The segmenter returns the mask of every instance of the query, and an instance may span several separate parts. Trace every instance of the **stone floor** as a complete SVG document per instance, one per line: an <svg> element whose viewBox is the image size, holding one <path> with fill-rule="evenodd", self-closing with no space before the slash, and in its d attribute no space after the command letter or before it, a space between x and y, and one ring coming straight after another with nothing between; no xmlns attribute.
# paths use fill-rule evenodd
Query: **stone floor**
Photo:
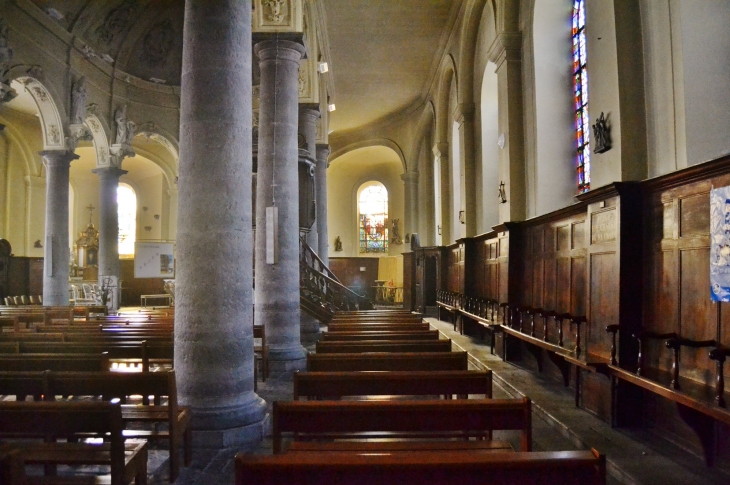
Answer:
<svg viewBox="0 0 730 485"><path fill-rule="evenodd" d="M648 485L717 485L730 483L730 476L721 471L706 468L701 459L650 434L610 428L608 424L588 413L575 408L573 393L561 385L534 373L504 362L496 356L490 354L489 345L454 332L451 324L429 318L428 321L446 337L451 338L455 347L469 352L471 366L475 368L491 368L494 373L494 398L529 396L533 402L533 437L535 451L572 450L593 447L607 455L609 484ZM195 451L192 465L182 469L176 485L225 485L234 483L234 457L237 452L271 454L271 439L266 439L260 443L247 448ZM270 404L277 400L290 400L292 396L292 373L273 374L265 383L259 383L258 394ZM148 464L150 485L168 484L169 455L163 444L152 444ZM516 449L519 445L519 434L515 432L495 432L495 439L510 440Z"/></svg>

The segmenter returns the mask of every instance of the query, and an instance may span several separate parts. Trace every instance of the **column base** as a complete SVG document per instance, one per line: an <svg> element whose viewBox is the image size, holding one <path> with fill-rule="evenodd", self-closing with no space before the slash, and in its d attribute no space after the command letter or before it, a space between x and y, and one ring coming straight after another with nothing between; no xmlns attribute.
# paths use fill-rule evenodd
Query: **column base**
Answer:
<svg viewBox="0 0 730 485"><path fill-rule="evenodd" d="M302 345L307 346L314 345L321 337L319 320L309 315L302 312L300 320L300 338Z"/></svg>
<svg viewBox="0 0 730 485"><path fill-rule="evenodd" d="M248 445L261 442L270 432L271 424L271 416L267 413L261 421L239 427L216 430L192 430L192 440L193 448L200 449L242 448Z"/></svg>

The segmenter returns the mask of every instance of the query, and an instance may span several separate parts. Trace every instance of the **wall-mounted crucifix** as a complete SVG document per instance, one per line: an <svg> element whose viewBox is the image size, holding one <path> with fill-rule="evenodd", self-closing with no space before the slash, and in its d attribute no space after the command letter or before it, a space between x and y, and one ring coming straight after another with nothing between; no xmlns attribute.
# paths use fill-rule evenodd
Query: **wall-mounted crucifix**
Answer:
<svg viewBox="0 0 730 485"><path fill-rule="evenodd" d="M92 215L95 208L92 204L88 204L90 205L85 208L89 211L90 215L90 220L89 222L91 225L92 221Z"/></svg>

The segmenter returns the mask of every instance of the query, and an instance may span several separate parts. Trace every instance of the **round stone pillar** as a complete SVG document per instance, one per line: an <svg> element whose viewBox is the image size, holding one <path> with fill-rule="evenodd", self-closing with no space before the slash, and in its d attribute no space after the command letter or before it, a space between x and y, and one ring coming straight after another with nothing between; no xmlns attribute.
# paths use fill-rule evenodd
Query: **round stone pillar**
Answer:
<svg viewBox="0 0 730 485"><path fill-rule="evenodd" d="M305 369L305 353L300 340L299 220L298 171L298 79L299 61L305 50L303 45L280 36L273 36L256 44L255 49L261 70L257 183L255 264L256 288L255 320L257 325L264 325L270 350L270 363L273 370ZM274 223L276 227L267 227L267 222ZM271 215L267 221L267 209Z"/></svg>
<svg viewBox="0 0 730 485"><path fill-rule="evenodd" d="M43 285L43 306L69 306L69 271L70 249L68 245L69 241L69 178L70 162L80 157L70 151L41 151L46 169L46 197L45 220L44 268Z"/></svg>
<svg viewBox="0 0 730 485"><path fill-rule="evenodd" d="M299 111L298 127L299 137L299 148L307 151L312 160L316 160L316 136L317 122L320 117L319 105L299 104ZM315 253L319 253L318 246L319 241L317 221L319 218L319 209L316 205L315 221L306 236L306 242ZM317 200L316 180L314 183L315 201Z"/></svg>
<svg viewBox="0 0 730 485"><path fill-rule="evenodd" d="M116 167L107 167L91 170L98 175L100 180L100 194L99 215L100 219L99 230L99 249L98 258L99 272L98 276L99 286L103 288L105 284L104 277L113 277L113 281L106 283L112 285L111 310L117 310L120 305L119 281L120 275L120 269L118 245L119 228L118 219L118 212L117 191L120 177L128 172Z"/></svg>
<svg viewBox="0 0 730 485"><path fill-rule="evenodd" d="M329 165L328 157L330 153L330 145L316 144L316 156L317 162L315 170L316 204L317 202L317 217L316 221L318 236L318 254L326 266L329 266L328 257L328 249L329 245L328 238L327 213L327 169Z"/></svg>
<svg viewBox="0 0 730 485"><path fill-rule="evenodd" d="M216 448L231 447L262 439L264 430L265 402L253 392L254 376L251 186L251 95L251 0L186 0L185 7L181 88L179 189L177 252L174 367L176 371L179 402L192 410L193 443L197 447Z"/></svg>

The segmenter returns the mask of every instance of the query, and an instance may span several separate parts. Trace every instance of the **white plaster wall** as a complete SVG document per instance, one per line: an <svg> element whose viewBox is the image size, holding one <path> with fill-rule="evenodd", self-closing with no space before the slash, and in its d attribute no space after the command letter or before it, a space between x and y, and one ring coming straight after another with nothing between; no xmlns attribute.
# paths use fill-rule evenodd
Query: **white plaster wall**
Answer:
<svg viewBox="0 0 730 485"><path fill-rule="evenodd" d="M575 164L575 141L573 99L571 22L572 0L540 0L535 3L533 28L536 123L536 198L535 215L541 215L571 204L577 191ZM589 58L589 80L594 64Z"/></svg>
<svg viewBox="0 0 730 485"><path fill-rule="evenodd" d="M730 130L728 123L730 116L730 3L726 0L681 0L680 5L682 45L684 64L684 91L686 116L687 160L689 166L730 153Z"/></svg>
<svg viewBox="0 0 730 485"><path fill-rule="evenodd" d="M354 150L343 155L332 161L328 170L328 231L331 257L378 257L374 254L359 253L358 234L357 205L356 197L358 188L364 183L370 181L377 181L383 184L388 191L389 203L389 219L400 219L403 228L404 214L404 184L400 177L403 172L402 164L397 154L387 147L378 146ZM388 256L394 256L410 250L410 246L405 243L401 245L389 245ZM335 240L339 236L343 245L343 252L334 252Z"/></svg>
<svg viewBox="0 0 730 485"><path fill-rule="evenodd" d="M498 77L496 73L496 64L488 62L485 68L481 92L481 134L480 138L481 142L481 177L482 183L481 190L477 190L478 196L481 200L482 214L477 226L478 233L490 232L491 228L499 223L498 191L499 183L499 151L498 140L499 136L498 115Z"/></svg>
<svg viewBox="0 0 730 485"><path fill-rule="evenodd" d="M166 185L163 179L163 174L159 174L138 179L132 176L129 179L133 181L135 190L137 193L137 240L158 240L163 239L162 231L163 191L163 184ZM154 219L155 214L160 215L160 219ZM151 227L151 230L146 230L145 227Z"/></svg>

